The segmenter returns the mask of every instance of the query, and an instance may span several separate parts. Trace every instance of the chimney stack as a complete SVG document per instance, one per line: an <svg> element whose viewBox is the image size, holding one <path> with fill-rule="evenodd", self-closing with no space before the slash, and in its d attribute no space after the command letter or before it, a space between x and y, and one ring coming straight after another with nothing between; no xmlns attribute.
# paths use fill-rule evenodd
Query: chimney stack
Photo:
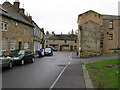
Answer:
<svg viewBox="0 0 120 90"><path fill-rule="evenodd" d="M49 35L49 33L50 32L46 31L46 35Z"/></svg>
<svg viewBox="0 0 120 90"><path fill-rule="evenodd" d="M74 34L74 32L72 28L71 34Z"/></svg>
<svg viewBox="0 0 120 90"><path fill-rule="evenodd" d="M15 0L13 7L16 12L19 12L19 8L20 4L19 0Z"/></svg>
<svg viewBox="0 0 120 90"><path fill-rule="evenodd" d="M24 8L20 8L19 11L19 12L21 15L25 15L25 11Z"/></svg>
<svg viewBox="0 0 120 90"><path fill-rule="evenodd" d="M55 35L54 31L52 31L52 35Z"/></svg>

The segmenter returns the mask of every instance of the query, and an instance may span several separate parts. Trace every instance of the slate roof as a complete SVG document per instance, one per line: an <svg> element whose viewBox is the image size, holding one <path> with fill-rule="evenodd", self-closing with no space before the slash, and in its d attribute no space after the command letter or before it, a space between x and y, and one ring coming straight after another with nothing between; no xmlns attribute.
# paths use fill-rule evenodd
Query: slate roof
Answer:
<svg viewBox="0 0 120 90"><path fill-rule="evenodd" d="M112 15L102 15L103 17L103 19L109 19L116 20L120 20L120 16Z"/></svg>
<svg viewBox="0 0 120 90"><path fill-rule="evenodd" d="M20 22L28 25L33 26L30 22L17 12L11 9L9 9L5 7L0 4L0 15L4 16L8 18L11 18L12 19Z"/></svg>
<svg viewBox="0 0 120 90"><path fill-rule="evenodd" d="M50 40L72 40L70 41L74 40L77 40L77 35L73 34L69 35L65 34L60 35L62 34L58 35L51 35L47 38Z"/></svg>

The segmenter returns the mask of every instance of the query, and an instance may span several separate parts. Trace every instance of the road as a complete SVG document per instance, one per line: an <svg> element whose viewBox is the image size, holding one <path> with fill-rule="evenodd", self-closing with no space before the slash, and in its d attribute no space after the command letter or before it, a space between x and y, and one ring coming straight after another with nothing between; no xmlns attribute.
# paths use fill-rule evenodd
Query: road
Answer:
<svg viewBox="0 0 120 90"><path fill-rule="evenodd" d="M34 63L30 63L26 64L23 66L17 65L12 69L4 69L2 72L2 84L3 88L39 88L50 88L53 84L53 88L85 88L84 78L83 76L82 69L81 65L85 62L98 61L110 59L114 58L118 58L120 56L116 55L102 56L87 58L81 58L77 57L75 52L58 52L54 52L54 55L52 56L48 56L41 58L36 58L35 62ZM60 74L64 69L67 66L67 64L68 66L65 70L61 75L55 84L54 83ZM72 62L68 65L69 59L68 59L71 55L71 53L72 53Z"/></svg>
<svg viewBox="0 0 120 90"><path fill-rule="evenodd" d="M36 58L35 62L34 63L30 63L26 64L23 66L18 65L16 66L12 69L4 69L2 74L2 84L3 88L50 88L50 87L56 79L61 72L65 66L69 62L68 57L69 57L71 52L54 52L54 55L52 56L48 56L41 58Z"/></svg>

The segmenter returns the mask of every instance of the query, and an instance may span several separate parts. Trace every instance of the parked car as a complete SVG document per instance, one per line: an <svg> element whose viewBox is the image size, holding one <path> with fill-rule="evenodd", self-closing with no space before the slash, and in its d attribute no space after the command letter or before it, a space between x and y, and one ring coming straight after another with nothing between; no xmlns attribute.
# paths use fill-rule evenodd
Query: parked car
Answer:
<svg viewBox="0 0 120 90"><path fill-rule="evenodd" d="M45 55L49 55L52 56L53 54L53 52L51 48L45 48Z"/></svg>
<svg viewBox="0 0 120 90"><path fill-rule="evenodd" d="M38 49L38 54L40 57L44 56L44 49L40 49L39 51Z"/></svg>
<svg viewBox="0 0 120 90"><path fill-rule="evenodd" d="M53 51L57 51L57 49L51 46L47 48L51 48Z"/></svg>
<svg viewBox="0 0 120 90"><path fill-rule="evenodd" d="M7 67L11 69L13 66L13 62L12 58L5 55L0 52L0 66L5 67Z"/></svg>
<svg viewBox="0 0 120 90"><path fill-rule="evenodd" d="M34 55L31 50L15 50L11 52L9 56L13 58L15 64L20 63L18 64L24 65L25 63L31 61L29 62L33 63L35 59Z"/></svg>

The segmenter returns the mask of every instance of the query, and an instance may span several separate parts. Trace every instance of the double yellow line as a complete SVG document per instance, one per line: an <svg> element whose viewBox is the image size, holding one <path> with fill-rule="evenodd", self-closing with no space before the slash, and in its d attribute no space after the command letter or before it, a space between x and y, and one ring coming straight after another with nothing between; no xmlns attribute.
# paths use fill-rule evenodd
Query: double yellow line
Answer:
<svg viewBox="0 0 120 90"><path fill-rule="evenodd" d="M72 53L70 53L70 55L68 59L70 59L72 57Z"/></svg>
<svg viewBox="0 0 120 90"><path fill-rule="evenodd" d="M59 75L54 82L49 89L50 90L52 90L55 85L63 73L70 63L71 63L72 59L69 59L72 58L72 54L71 52L69 57L68 56L69 62L69 64L67 64Z"/></svg>

